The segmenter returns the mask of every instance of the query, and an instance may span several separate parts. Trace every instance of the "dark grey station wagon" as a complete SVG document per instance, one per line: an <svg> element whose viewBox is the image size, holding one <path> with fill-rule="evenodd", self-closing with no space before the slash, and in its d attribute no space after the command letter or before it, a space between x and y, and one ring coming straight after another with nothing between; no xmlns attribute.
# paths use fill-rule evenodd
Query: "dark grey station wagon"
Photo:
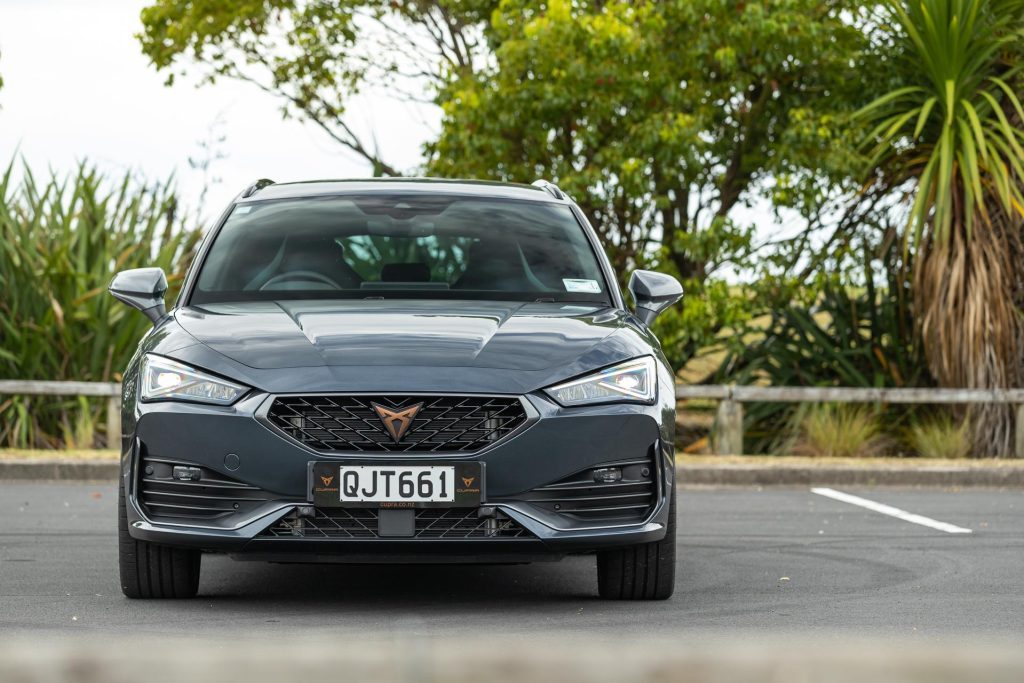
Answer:
<svg viewBox="0 0 1024 683"><path fill-rule="evenodd" d="M426 180L374 180L252 185L235 200L204 240L171 311L165 308L166 276L157 268L118 273L109 287L115 297L144 312L154 323L124 375L119 569L124 593L131 598L177 598L197 595L203 553L277 562L421 563L446 562L520 563L586 553L596 555L598 593L613 599L664 599L672 595L675 563L674 408L673 375L648 324L683 294L675 279L645 270L631 274L629 308L595 234L574 202L549 182L529 186Z"/></svg>

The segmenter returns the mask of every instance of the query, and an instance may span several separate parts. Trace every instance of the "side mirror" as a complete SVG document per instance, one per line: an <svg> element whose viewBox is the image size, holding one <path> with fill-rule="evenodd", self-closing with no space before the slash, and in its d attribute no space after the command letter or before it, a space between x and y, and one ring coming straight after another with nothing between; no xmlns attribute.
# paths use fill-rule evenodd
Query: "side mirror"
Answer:
<svg viewBox="0 0 1024 683"><path fill-rule="evenodd" d="M165 275L161 268L140 268L123 271L116 274L108 288L112 296L124 303L143 312L154 324L161 320L166 314L164 296L168 287Z"/></svg>
<svg viewBox="0 0 1024 683"><path fill-rule="evenodd" d="M635 304L635 315L646 325L650 325L661 312L675 303L683 296L683 290L680 284L674 277L653 271L638 270L633 272L628 285L628 289L632 296Z"/></svg>

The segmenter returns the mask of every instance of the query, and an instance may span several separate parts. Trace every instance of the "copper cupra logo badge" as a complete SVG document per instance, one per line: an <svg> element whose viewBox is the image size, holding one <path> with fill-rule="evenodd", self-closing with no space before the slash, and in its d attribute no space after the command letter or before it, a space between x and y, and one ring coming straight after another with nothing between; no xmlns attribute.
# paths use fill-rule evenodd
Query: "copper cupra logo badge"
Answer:
<svg viewBox="0 0 1024 683"><path fill-rule="evenodd" d="M423 404L422 402L409 407L397 410L390 409L376 403L371 403L374 410L380 418L383 423L385 428L396 443L400 441L410 428L415 417L422 408Z"/></svg>
<svg viewBox="0 0 1024 683"><path fill-rule="evenodd" d="M333 481L334 477L332 476L322 476L320 477L325 487L330 486Z"/></svg>

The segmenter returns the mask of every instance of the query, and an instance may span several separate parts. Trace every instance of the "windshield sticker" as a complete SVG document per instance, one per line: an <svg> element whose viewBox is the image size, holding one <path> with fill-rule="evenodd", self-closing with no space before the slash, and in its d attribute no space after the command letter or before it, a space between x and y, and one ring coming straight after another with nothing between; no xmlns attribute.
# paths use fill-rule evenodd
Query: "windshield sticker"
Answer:
<svg viewBox="0 0 1024 683"><path fill-rule="evenodd" d="M598 294L602 291L599 284L596 280L586 279L563 279L563 283L567 292L590 293Z"/></svg>

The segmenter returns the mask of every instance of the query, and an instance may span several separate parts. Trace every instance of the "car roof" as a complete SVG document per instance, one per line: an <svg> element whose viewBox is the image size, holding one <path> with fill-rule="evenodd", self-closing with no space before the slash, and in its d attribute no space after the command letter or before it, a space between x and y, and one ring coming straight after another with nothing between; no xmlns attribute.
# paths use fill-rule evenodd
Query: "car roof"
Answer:
<svg viewBox="0 0 1024 683"><path fill-rule="evenodd" d="M440 194L547 202L565 203L566 199L558 199L542 186L484 181L425 178L375 178L365 179L316 180L311 181L268 184L253 190L249 196L237 198L239 203L270 200L345 195L349 194L408 193Z"/></svg>

